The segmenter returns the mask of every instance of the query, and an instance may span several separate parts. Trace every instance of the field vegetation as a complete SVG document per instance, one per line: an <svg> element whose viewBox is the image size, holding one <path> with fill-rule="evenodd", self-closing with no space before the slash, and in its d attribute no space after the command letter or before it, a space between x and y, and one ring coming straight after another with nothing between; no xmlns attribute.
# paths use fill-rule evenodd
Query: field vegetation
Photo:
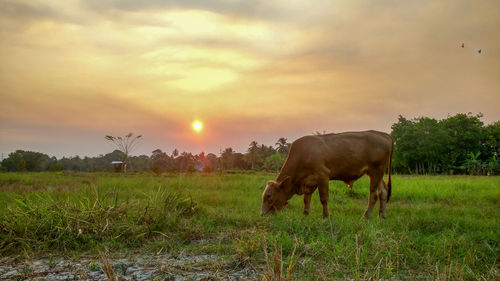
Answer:
<svg viewBox="0 0 500 281"><path fill-rule="evenodd" d="M374 217L369 220L360 219L366 206L368 191L368 178L364 177L356 183L352 192L341 182L330 182L330 219L321 219L321 206L317 195L313 196L311 214L306 217L302 215L302 197L296 195L284 210L275 216L260 217L261 194L266 181L275 178L276 174L259 172L172 174L120 174L58 172L54 173L0 173L0 255L10 256L15 255L98 255L104 252L115 254L132 251L147 255L162 252L176 254L215 254L225 262L222 266L252 266L262 272L262 278L278 280L278 276L295 280L348 279L362 280L373 279L432 280L498 280L500 276L499 258L500 248L500 177L444 176L393 176L393 192L385 221Z"/></svg>

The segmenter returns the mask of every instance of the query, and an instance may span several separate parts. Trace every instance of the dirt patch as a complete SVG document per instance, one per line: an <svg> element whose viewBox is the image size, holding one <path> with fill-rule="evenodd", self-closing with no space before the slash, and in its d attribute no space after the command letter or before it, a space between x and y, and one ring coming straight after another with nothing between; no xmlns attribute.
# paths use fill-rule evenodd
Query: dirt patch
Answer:
<svg viewBox="0 0 500 281"><path fill-rule="evenodd" d="M250 265L243 266L228 262L215 255L179 256L175 257L168 255L156 255L146 256L142 255L119 258L110 258L106 257L69 259L65 258L24 259L17 257L8 257L0 260L0 280L108 280L108 276L113 275L116 280L259 280L260 273Z"/></svg>

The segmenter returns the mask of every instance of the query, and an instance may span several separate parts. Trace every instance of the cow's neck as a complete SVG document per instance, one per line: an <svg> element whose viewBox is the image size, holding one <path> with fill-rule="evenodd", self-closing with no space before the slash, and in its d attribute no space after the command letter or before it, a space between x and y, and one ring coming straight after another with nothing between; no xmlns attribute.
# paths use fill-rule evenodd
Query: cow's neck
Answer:
<svg viewBox="0 0 500 281"><path fill-rule="evenodd" d="M288 162L289 161L286 161L279 174L276 180L277 182L281 183L286 177L290 177L290 179L284 188L285 192L287 195L287 200L291 198L295 192L294 184L295 180L294 176L295 172L291 168Z"/></svg>
<svg viewBox="0 0 500 281"><path fill-rule="evenodd" d="M289 179L293 181L295 179L293 178L294 174L292 170L291 172L290 166L285 164L280 171L280 172L277 177L276 181L278 182L282 182L287 176L291 178Z"/></svg>

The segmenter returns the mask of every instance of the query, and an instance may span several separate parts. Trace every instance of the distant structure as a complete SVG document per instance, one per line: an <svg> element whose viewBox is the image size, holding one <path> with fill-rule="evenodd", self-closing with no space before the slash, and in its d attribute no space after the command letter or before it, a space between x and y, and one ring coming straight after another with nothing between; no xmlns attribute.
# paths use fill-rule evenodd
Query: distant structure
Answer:
<svg viewBox="0 0 500 281"><path fill-rule="evenodd" d="M479 49L478 52L480 55L482 51L482 49Z"/></svg>
<svg viewBox="0 0 500 281"><path fill-rule="evenodd" d="M113 165L115 173L116 172L124 172L126 168L126 164L122 161L112 161L111 164Z"/></svg>
<svg viewBox="0 0 500 281"><path fill-rule="evenodd" d="M126 172L126 165L128 158L129 155L137 144L141 139L142 135L133 136L133 133L129 133L123 137L117 136L119 137L116 137L108 135L105 136L105 139L109 141L120 151L124 154L122 165L123 164L122 172Z"/></svg>
<svg viewBox="0 0 500 281"><path fill-rule="evenodd" d="M465 45L464 44L463 42L461 46L463 49Z"/></svg>

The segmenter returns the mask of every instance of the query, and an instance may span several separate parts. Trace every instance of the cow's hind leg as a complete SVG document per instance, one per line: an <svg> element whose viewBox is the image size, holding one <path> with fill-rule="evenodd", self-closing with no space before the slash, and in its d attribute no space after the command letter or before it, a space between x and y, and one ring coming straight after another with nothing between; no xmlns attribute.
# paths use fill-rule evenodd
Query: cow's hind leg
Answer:
<svg viewBox="0 0 500 281"><path fill-rule="evenodd" d="M310 205L312 194L313 193L304 193L304 212L303 210L304 215L308 215L310 211Z"/></svg>
<svg viewBox="0 0 500 281"><path fill-rule="evenodd" d="M380 201L379 216L381 218L385 219L386 217L386 207L388 194L388 190L387 186L383 180L381 180L379 187L379 193L378 197Z"/></svg>
<svg viewBox="0 0 500 281"><path fill-rule="evenodd" d="M380 186L383 175L383 173L378 172L380 171L374 171L376 172L369 173L370 179L370 187L368 205L367 209L364 214L364 218L367 219L369 218L378 198L378 194L379 186Z"/></svg>
<svg viewBox="0 0 500 281"><path fill-rule="evenodd" d="M325 218L329 217L328 203L329 197L329 179L327 177L319 179L318 188L321 203L323 207L323 218Z"/></svg>

